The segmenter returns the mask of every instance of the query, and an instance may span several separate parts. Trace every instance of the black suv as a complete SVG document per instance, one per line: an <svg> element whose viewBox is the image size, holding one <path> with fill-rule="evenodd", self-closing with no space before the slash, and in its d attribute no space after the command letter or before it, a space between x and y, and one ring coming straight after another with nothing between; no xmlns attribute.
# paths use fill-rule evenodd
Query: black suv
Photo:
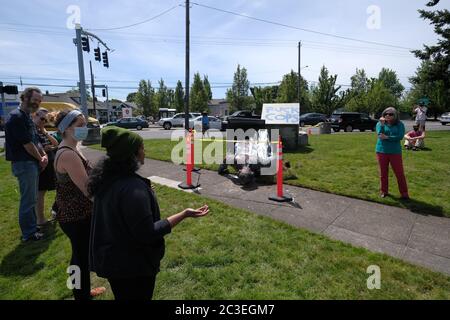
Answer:
<svg viewBox="0 0 450 320"><path fill-rule="evenodd" d="M337 113L333 113L330 120L332 128L335 132L339 132L342 128L346 132L352 132L355 128L363 132L367 130L375 131L376 127L377 121L371 118L367 115L362 113L350 112L341 112Z"/></svg>
<svg viewBox="0 0 450 320"><path fill-rule="evenodd" d="M227 129L234 129L241 128L246 130L249 128L254 128L255 124L264 126L265 122L264 120L261 120L261 115L256 114L253 110L241 110L235 112L223 119L221 127L221 131L225 131Z"/></svg>

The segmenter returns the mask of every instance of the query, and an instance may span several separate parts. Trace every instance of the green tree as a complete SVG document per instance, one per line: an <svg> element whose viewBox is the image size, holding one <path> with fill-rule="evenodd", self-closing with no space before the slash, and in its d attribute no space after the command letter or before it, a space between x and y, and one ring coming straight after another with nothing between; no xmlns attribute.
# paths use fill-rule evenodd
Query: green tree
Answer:
<svg viewBox="0 0 450 320"><path fill-rule="evenodd" d="M185 95L182 83L181 81L178 81L177 84L175 91L174 104L175 110L176 108L177 113L180 113L184 111L184 103Z"/></svg>
<svg viewBox="0 0 450 320"><path fill-rule="evenodd" d="M204 84L201 78L199 73L195 73L194 78L194 79L190 92L190 108L192 112L202 112L208 108L208 98L204 88Z"/></svg>
<svg viewBox="0 0 450 320"><path fill-rule="evenodd" d="M253 97L255 105L255 111L260 114L262 112L262 108L264 103L273 103L277 101L279 87L277 86L268 86L266 87L254 87L250 88L251 93Z"/></svg>
<svg viewBox="0 0 450 320"><path fill-rule="evenodd" d="M398 107L398 100L386 86L383 81L378 79L372 81L371 86L366 96L366 103L368 107L368 112L376 115L377 116L381 114L383 110L389 107Z"/></svg>
<svg viewBox="0 0 450 320"><path fill-rule="evenodd" d="M379 74L378 79L378 80L382 81L386 88L398 99L400 99L404 90L404 87L400 82L395 71L386 68L382 68L382 69Z"/></svg>
<svg viewBox="0 0 450 320"><path fill-rule="evenodd" d="M253 104L253 98L248 96L249 92L250 83L247 78L247 71L245 67L241 68L239 64L234 75L233 84L231 89L228 89L226 94L227 100L230 105L230 111L243 110L247 108Z"/></svg>
<svg viewBox="0 0 450 320"><path fill-rule="evenodd" d="M418 68L414 77L410 78L410 80L412 87L407 97L403 103L409 103L409 110L411 110L414 105L417 104L419 99L426 97L430 99L429 112L436 118L442 113L450 109L450 101L449 88L445 86L445 81L441 80L431 80L430 75L433 71L433 62L429 61L424 61ZM407 110L407 105L403 107Z"/></svg>
<svg viewBox="0 0 450 320"><path fill-rule="evenodd" d="M327 115L331 115L333 111L341 107L342 107L343 97L338 95L338 92L342 86L336 85L337 75L329 75L328 69L324 66L323 66L320 73L319 80L317 85L313 87L312 92L312 107L314 111L322 113Z"/></svg>
<svg viewBox="0 0 450 320"><path fill-rule="evenodd" d="M299 80L298 73L292 70L289 74L284 75L281 83L279 87L278 93L277 102L282 103L296 103L299 101L298 96L298 82ZM300 77L301 95L300 103L301 107L301 113L307 113L310 109L311 105L308 84L306 80L302 77Z"/></svg>
<svg viewBox="0 0 450 320"><path fill-rule="evenodd" d="M209 102L211 100L213 99L213 96L210 83L207 75L205 75L204 78L203 83L205 92Z"/></svg>
<svg viewBox="0 0 450 320"><path fill-rule="evenodd" d="M356 94L366 94L370 86L370 79L368 79L367 75L364 69L360 69L356 68L356 72L351 78L351 90Z"/></svg>
<svg viewBox="0 0 450 320"><path fill-rule="evenodd" d="M135 99L137 92L131 92L133 93L129 93L127 96L126 101L131 102L135 102Z"/></svg>
<svg viewBox="0 0 450 320"><path fill-rule="evenodd" d="M157 92L155 93L153 97L154 101L154 104L157 109L163 108L167 108L169 107L168 90L167 86L165 84L163 79L161 78L158 83L159 83L159 87Z"/></svg>
<svg viewBox="0 0 450 320"><path fill-rule="evenodd" d="M450 74L449 70L450 62L450 11L447 9L443 9L432 11L422 10L418 10L422 19L430 21L430 25L434 25L434 30L439 39L435 45L429 46L425 44L423 50L416 50L412 52L423 61L429 62L429 68L425 77L428 82L441 81L443 82L445 88L447 88L447 95L450 87ZM432 0L427 3L427 7L435 7L441 0Z"/></svg>
<svg viewBox="0 0 450 320"><path fill-rule="evenodd" d="M416 104L419 98L426 97L430 99L429 111L433 114L435 118L442 112L450 110L450 19L450 12L447 8L433 11L418 10L421 18L429 21L438 37L438 42L434 45L424 45L424 49L412 51L416 56L423 61L417 70L415 76L409 79L413 86L405 102ZM437 0L431 0L425 5L430 8L434 7L441 1Z"/></svg>
<svg viewBox="0 0 450 320"><path fill-rule="evenodd" d="M138 92L136 94L135 98L135 102L138 106L138 107L142 109L145 116L147 117L153 115L151 116L156 116L157 112L157 109L153 103L154 89L153 89L150 81L141 80L139 84Z"/></svg>

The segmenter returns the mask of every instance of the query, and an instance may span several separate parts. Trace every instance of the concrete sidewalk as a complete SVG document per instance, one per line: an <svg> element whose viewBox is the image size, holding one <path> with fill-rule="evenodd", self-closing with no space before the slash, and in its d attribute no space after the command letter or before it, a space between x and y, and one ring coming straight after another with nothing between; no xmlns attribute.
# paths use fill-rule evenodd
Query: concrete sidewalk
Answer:
<svg viewBox="0 0 450 320"><path fill-rule="evenodd" d="M200 188L196 193L225 203L232 206L244 209L302 228L357 246L385 254L450 275L450 219L414 213L408 210L292 186L285 185L285 191L294 197L294 203L285 203L281 204L268 200L268 196L276 194L276 186L259 186L253 190L244 190L230 179L219 175L215 172L201 169ZM172 187L185 180L185 173L182 167L168 162L146 159L146 163L140 170L141 176L152 177L154 182L167 185ZM92 161L96 161L103 156L102 152L84 148L83 153ZM193 173L193 182L197 182L197 175Z"/></svg>

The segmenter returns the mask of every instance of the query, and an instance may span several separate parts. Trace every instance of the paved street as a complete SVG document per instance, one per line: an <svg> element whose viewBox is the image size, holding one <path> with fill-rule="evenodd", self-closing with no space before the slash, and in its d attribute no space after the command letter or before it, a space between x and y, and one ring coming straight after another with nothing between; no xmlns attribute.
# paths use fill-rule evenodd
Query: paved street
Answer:
<svg viewBox="0 0 450 320"><path fill-rule="evenodd" d="M164 130L162 127L152 126L148 129L144 129L141 131L135 131L139 134L145 139L169 139L174 132L178 131L182 132L183 128L177 128L169 130ZM443 126L438 122L433 122L429 121L427 124L427 130L432 131L450 130L450 125ZM414 123L414 121L403 121L405 125L407 130L411 130ZM4 147L4 133L2 130L0 133L0 147ZM342 131L338 133L331 132L334 134L359 134L358 129L352 133L346 133ZM312 134L319 134L319 128L312 128ZM217 130L213 130L216 134L221 132ZM370 132L365 132L365 134L370 134Z"/></svg>

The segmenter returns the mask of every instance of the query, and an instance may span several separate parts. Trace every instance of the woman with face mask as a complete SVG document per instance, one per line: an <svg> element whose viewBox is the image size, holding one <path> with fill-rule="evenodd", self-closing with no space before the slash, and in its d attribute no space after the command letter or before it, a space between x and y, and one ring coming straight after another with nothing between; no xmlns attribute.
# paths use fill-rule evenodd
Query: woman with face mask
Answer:
<svg viewBox="0 0 450 320"><path fill-rule="evenodd" d="M73 292L75 300L87 300L91 299L92 294L100 294L105 288L97 288L91 294L90 284L89 261L89 240L92 209L92 201L88 198L87 187L88 175L91 169L90 165L84 156L78 148L78 143L87 138L88 131L85 118L79 110L73 110L69 112L65 111L59 113L55 123L63 139L59 146L54 162L57 181L56 186L56 202L58 209L56 219L59 223L61 228L70 240L72 248L72 256L70 265L78 267L81 287L74 287Z"/></svg>
<svg viewBox="0 0 450 320"><path fill-rule="evenodd" d="M176 225L187 218L197 218L206 216L209 212L209 207L205 205L197 209L186 209L165 219L160 219L160 211L155 192L152 188L149 180L140 176L136 172L144 162L145 156L143 140L139 135L128 130L111 126L102 130L102 147L106 147L107 157L98 163L90 175L88 186L88 190L94 198L94 209L92 221L90 249L90 261L91 271L96 272L99 277L107 278L110 284L116 300L148 300L152 299L156 276L159 271L160 262L164 255L165 247L164 236L171 232Z"/></svg>

